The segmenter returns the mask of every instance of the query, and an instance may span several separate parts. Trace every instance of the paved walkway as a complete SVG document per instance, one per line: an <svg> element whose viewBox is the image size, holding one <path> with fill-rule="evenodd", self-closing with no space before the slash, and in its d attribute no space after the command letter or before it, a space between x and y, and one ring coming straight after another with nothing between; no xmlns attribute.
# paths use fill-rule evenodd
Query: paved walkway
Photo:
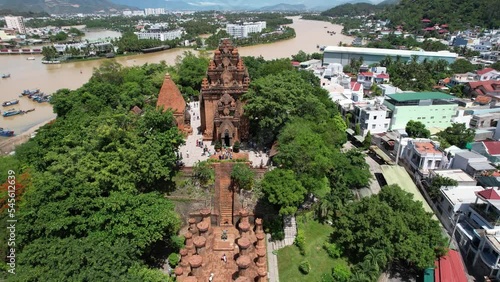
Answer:
<svg viewBox="0 0 500 282"><path fill-rule="evenodd" d="M289 217L284 219L284 224L285 238L280 241L270 241L271 235L266 233L266 242L268 262L268 277L270 282L279 282L278 259L275 251L287 246L293 245L297 232L296 220L295 217Z"/></svg>

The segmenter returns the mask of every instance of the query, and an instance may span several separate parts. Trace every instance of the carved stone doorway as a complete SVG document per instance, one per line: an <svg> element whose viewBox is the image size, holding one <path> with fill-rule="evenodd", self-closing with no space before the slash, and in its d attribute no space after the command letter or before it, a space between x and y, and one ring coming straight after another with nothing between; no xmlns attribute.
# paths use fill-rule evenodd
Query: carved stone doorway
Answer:
<svg viewBox="0 0 500 282"><path fill-rule="evenodd" d="M223 141L226 147L230 147L231 139L230 135L228 130L226 129L224 134Z"/></svg>

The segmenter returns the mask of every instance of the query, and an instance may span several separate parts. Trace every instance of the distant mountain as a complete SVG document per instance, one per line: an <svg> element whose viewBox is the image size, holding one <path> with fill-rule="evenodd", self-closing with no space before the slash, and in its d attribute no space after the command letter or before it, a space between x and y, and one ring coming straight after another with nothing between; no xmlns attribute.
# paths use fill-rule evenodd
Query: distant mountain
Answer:
<svg viewBox="0 0 500 282"><path fill-rule="evenodd" d="M400 3L402 1L400 0L385 0L381 2L377 5L395 5Z"/></svg>
<svg viewBox="0 0 500 282"><path fill-rule="evenodd" d="M256 9L256 11L306 11L307 9L307 7L303 4L290 4L281 3L274 5L270 6L266 6Z"/></svg>
<svg viewBox="0 0 500 282"><path fill-rule="evenodd" d="M369 3L365 3L356 3L355 4L349 3L343 4L332 8L321 13L321 15L325 16L336 17L341 17L345 15L350 16L354 16L365 15L381 11L387 6L385 5L377 5Z"/></svg>
<svg viewBox="0 0 500 282"><path fill-rule="evenodd" d="M125 6L116 4L106 0L21 0L0 0L0 9L5 10L10 10L18 12L45 12L51 14L78 13L89 13L102 11L107 12L125 9Z"/></svg>

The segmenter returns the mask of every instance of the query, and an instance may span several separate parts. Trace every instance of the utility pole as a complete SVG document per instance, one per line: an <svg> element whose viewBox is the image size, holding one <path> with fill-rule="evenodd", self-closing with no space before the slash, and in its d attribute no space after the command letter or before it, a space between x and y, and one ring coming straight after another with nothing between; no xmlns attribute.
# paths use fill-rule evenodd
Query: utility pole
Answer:
<svg viewBox="0 0 500 282"><path fill-rule="evenodd" d="M450 239L448 243L448 250L451 246L451 244L453 240L460 217L463 213L461 211L457 211L455 214L457 218L456 219L453 230L451 234Z"/></svg>
<svg viewBox="0 0 500 282"><path fill-rule="evenodd" d="M397 151L396 158L396 162L395 160L396 165L399 165L399 161L401 146L402 139L402 135L399 131L399 138Z"/></svg>

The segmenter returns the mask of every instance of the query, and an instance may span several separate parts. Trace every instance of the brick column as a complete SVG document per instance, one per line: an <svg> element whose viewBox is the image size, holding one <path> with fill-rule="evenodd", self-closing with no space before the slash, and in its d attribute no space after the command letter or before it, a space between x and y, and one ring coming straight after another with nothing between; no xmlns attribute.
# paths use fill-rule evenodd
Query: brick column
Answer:
<svg viewBox="0 0 500 282"><path fill-rule="evenodd" d="M196 254L200 255L204 254L205 250L206 240L206 238L202 236L196 236L198 237L194 238L193 242L196 249Z"/></svg>
<svg viewBox="0 0 500 282"><path fill-rule="evenodd" d="M200 236L202 236L206 238L208 237L209 225L204 221L200 222L197 225L198 231L199 229Z"/></svg>
<svg viewBox="0 0 500 282"><path fill-rule="evenodd" d="M246 209L243 208L239 210L240 220L240 222L245 222L249 223L248 216L249 213L248 212Z"/></svg>
<svg viewBox="0 0 500 282"><path fill-rule="evenodd" d="M189 224L189 230L192 234L196 236L196 235L200 235L198 233L198 229L196 225L196 219L194 218L189 218L188 222Z"/></svg>
<svg viewBox="0 0 500 282"><path fill-rule="evenodd" d="M269 281L267 279L267 272L265 268L258 268L258 272L257 270L258 276L258 280L256 281L261 282L265 282Z"/></svg>
<svg viewBox="0 0 500 282"><path fill-rule="evenodd" d="M187 232L184 234L185 240L186 248L189 254L194 254L195 252L193 242L192 236L193 238L193 236L191 232Z"/></svg>
<svg viewBox="0 0 500 282"><path fill-rule="evenodd" d="M256 253L258 257L257 260L256 264L259 268L263 267L265 268L267 264L266 263L266 250L263 248L259 249L257 249Z"/></svg>
<svg viewBox="0 0 500 282"><path fill-rule="evenodd" d="M240 235L240 237L247 237L249 234L250 228L250 224L247 222L241 222L238 224Z"/></svg>
<svg viewBox="0 0 500 282"><path fill-rule="evenodd" d="M251 258L247 255L242 255L244 256L239 256L236 262L238 267L238 276L241 277L247 277L247 275L248 269L252 262Z"/></svg>
<svg viewBox="0 0 500 282"><path fill-rule="evenodd" d="M264 233L257 233L256 236L257 240L256 245L256 249L264 249L265 251L265 243L264 239L265 237Z"/></svg>
<svg viewBox="0 0 500 282"><path fill-rule="evenodd" d="M203 218L202 221L205 222L209 229L210 229L211 223L211 213L210 209L204 209L200 211L200 215L201 214Z"/></svg>
<svg viewBox="0 0 500 282"><path fill-rule="evenodd" d="M184 271L182 267L178 266L177 266L174 271L175 276L178 277L182 276Z"/></svg>
<svg viewBox="0 0 500 282"><path fill-rule="evenodd" d="M256 234L260 233L264 233L263 226L263 222L261 218L257 218L256 220L255 218L255 224L256 228L255 232Z"/></svg>
<svg viewBox="0 0 500 282"><path fill-rule="evenodd" d="M239 247L239 252L240 256L248 255L249 253L249 249L252 244L248 238L244 237L240 238L239 238L237 243Z"/></svg>
<svg viewBox="0 0 500 282"><path fill-rule="evenodd" d="M188 250L184 248L180 250L181 259L180 264L180 265L184 270L184 271L186 274L190 272L189 258L188 254Z"/></svg>
<svg viewBox="0 0 500 282"><path fill-rule="evenodd" d="M197 282L201 281L197 279L197 278L193 276L189 276L187 277L183 277L183 279L178 282Z"/></svg>
<svg viewBox="0 0 500 282"><path fill-rule="evenodd" d="M249 278L240 276L241 277L239 277L235 280L233 281L236 282L251 282L251 280Z"/></svg>
<svg viewBox="0 0 500 282"><path fill-rule="evenodd" d="M191 272L192 276L199 276L202 274L202 270L201 268L203 260L201 256L197 255L194 255L189 259L189 263L191 267Z"/></svg>

